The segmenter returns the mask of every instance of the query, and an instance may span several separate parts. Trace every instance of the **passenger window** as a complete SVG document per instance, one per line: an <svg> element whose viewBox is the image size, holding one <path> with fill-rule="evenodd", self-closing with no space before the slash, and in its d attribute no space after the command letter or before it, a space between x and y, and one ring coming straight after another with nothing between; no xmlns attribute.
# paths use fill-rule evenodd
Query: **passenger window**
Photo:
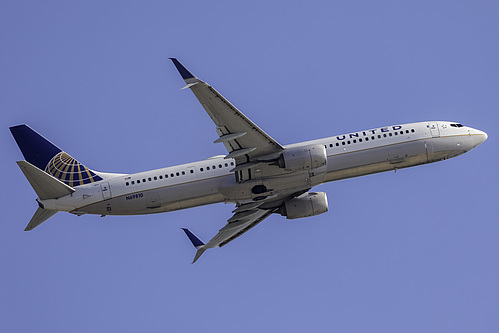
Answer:
<svg viewBox="0 0 499 333"><path fill-rule="evenodd" d="M200 171L203 172L205 170L202 168L200 168Z"/></svg>
<svg viewBox="0 0 499 333"><path fill-rule="evenodd" d="M176 172L176 176L179 176L181 174L178 172Z"/></svg>
<svg viewBox="0 0 499 333"><path fill-rule="evenodd" d="M381 137L381 135L378 135L378 139L382 138Z"/></svg>
<svg viewBox="0 0 499 333"><path fill-rule="evenodd" d="M347 144L351 144L351 142L349 141L347 141Z"/></svg>
<svg viewBox="0 0 499 333"><path fill-rule="evenodd" d="M216 166L214 165L211 167L214 169L216 169Z"/></svg>
<svg viewBox="0 0 499 333"><path fill-rule="evenodd" d="M219 164L219 168L222 168L222 166L223 165Z"/></svg>
<svg viewBox="0 0 499 333"><path fill-rule="evenodd" d="M339 146L339 143L337 141L336 146Z"/></svg>
<svg viewBox="0 0 499 333"><path fill-rule="evenodd" d="M389 133L390 138L392 135L392 133Z"/></svg>
<svg viewBox="0 0 499 333"><path fill-rule="evenodd" d="M130 183L133 185L136 183L133 181Z"/></svg>
<svg viewBox="0 0 499 333"><path fill-rule="evenodd" d="M400 131L400 135L403 135L405 133L402 131Z"/></svg>
<svg viewBox="0 0 499 333"><path fill-rule="evenodd" d="M234 166L234 162L231 162L231 166Z"/></svg>
<svg viewBox="0 0 499 333"><path fill-rule="evenodd" d="M182 171L182 175L185 175L185 171Z"/></svg>
<svg viewBox="0 0 499 333"><path fill-rule="evenodd" d="M328 145L332 148L333 146L333 144Z"/></svg>
<svg viewBox="0 0 499 333"><path fill-rule="evenodd" d="M137 180L137 184L141 183L140 182L140 180Z"/></svg>
<svg viewBox="0 0 499 333"><path fill-rule="evenodd" d="M386 133L382 135L384 136L382 137L386 138L387 137Z"/></svg>
<svg viewBox="0 0 499 333"><path fill-rule="evenodd" d="M228 167L228 163L225 163L225 167Z"/></svg>
<svg viewBox="0 0 499 333"><path fill-rule="evenodd" d="M146 182L146 179L141 180L144 182Z"/></svg>
<svg viewBox="0 0 499 333"><path fill-rule="evenodd" d="M172 177L173 179L174 175L173 172L172 174L171 172L170 177Z"/></svg>
<svg viewBox="0 0 499 333"><path fill-rule="evenodd" d="M354 139L353 142L354 143L358 142Z"/></svg>
<svg viewBox="0 0 499 333"><path fill-rule="evenodd" d="M129 186L129 182L126 182L126 186Z"/></svg>
<svg viewBox="0 0 499 333"><path fill-rule="evenodd" d="M152 180L150 176L148 179L148 181L151 181Z"/></svg>
<svg viewBox="0 0 499 333"><path fill-rule="evenodd" d="M208 167L206 167L207 170L211 170L210 169L209 165Z"/></svg>
<svg viewBox="0 0 499 333"><path fill-rule="evenodd" d="M195 172L191 169L190 172L191 174Z"/></svg>
<svg viewBox="0 0 499 333"><path fill-rule="evenodd" d="M416 131L413 129L411 129L411 132L414 133Z"/></svg>
<svg viewBox="0 0 499 333"><path fill-rule="evenodd" d="M157 176L154 176L154 180L157 180Z"/></svg>
<svg viewBox="0 0 499 333"><path fill-rule="evenodd" d="M342 144L343 145L347 144L343 141Z"/></svg>
<svg viewBox="0 0 499 333"><path fill-rule="evenodd" d="M367 141L369 141L369 138L367 137L364 139Z"/></svg>
<svg viewBox="0 0 499 333"><path fill-rule="evenodd" d="M163 179L163 176L161 175L158 177L161 179Z"/></svg>
<svg viewBox="0 0 499 333"><path fill-rule="evenodd" d="M394 132L395 135L398 135L398 132Z"/></svg>
<svg viewBox="0 0 499 333"><path fill-rule="evenodd" d="M359 142L362 142L362 138L359 138Z"/></svg>

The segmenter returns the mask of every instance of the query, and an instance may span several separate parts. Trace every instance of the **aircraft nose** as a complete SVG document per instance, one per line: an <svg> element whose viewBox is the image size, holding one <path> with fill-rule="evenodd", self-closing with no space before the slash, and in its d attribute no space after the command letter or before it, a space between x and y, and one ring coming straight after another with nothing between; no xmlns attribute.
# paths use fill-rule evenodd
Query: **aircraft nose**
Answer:
<svg viewBox="0 0 499 333"><path fill-rule="evenodd" d="M482 143L487 140L488 136L485 132L477 130L477 135L475 135L475 146L477 146L481 144Z"/></svg>

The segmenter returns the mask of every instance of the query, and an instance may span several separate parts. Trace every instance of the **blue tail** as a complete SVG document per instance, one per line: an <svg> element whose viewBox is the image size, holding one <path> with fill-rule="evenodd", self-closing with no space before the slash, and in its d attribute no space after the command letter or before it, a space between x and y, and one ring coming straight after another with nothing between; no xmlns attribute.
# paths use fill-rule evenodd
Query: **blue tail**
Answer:
<svg viewBox="0 0 499 333"><path fill-rule="evenodd" d="M23 124L9 128L20 149L24 157L29 163L46 172L70 186L73 187L102 180L102 178L67 154L28 126Z"/></svg>

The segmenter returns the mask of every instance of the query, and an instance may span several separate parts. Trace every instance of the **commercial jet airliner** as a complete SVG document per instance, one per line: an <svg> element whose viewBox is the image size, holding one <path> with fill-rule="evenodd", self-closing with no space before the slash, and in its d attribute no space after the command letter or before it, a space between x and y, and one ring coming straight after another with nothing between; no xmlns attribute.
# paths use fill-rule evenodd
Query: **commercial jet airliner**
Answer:
<svg viewBox="0 0 499 333"><path fill-rule="evenodd" d="M182 78L215 124L218 137L214 142L223 144L229 154L209 158L201 161L132 174L104 173L89 169L26 125L15 126L10 129L25 159L17 163L38 196L38 208L25 230L32 230L61 210L80 216L84 214L113 215L132 215L160 213L223 202L234 203L235 207L225 226L206 244L187 229L183 229L197 250L193 262L197 261L206 249L224 246L255 226L275 212L291 220L322 214L328 211L328 202L325 192L311 192L312 188L322 183L441 161L460 155L476 147L487 139L487 134L457 122L443 121L428 121L375 128L289 145L281 145L248 118L211 86L197 78L176 59L171 59Z"/></svg>

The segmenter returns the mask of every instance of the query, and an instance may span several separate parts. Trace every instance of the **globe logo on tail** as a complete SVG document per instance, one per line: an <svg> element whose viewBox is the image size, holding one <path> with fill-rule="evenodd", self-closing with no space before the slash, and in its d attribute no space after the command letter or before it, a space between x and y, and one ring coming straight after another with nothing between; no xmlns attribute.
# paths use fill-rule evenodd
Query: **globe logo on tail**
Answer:
<svg viewBox="0 0 499 333"><path fill-rule="evenodd" d="M65 152L62 151L57 154L50 160L45 169L46 172L70 186L73 187L90 183L102 180L102 178L80 163Z"/></svg>

